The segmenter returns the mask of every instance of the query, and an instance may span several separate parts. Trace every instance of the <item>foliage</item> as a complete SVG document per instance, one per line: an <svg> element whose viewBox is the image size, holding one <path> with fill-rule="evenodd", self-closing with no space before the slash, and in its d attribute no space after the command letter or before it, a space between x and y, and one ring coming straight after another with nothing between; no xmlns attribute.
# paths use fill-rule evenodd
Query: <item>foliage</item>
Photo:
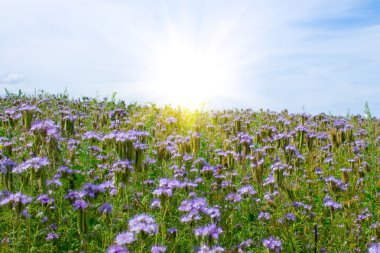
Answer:
<svg viewBox="0 0 380 253"><path fill-rule="evenodd" d="M0 252L127 252L207 252L355 252L366 252L369 247L378 247L380 232L379 212L380 182L380 121L370 114L368 104L365 110L367 117L356 115L339 116L327 115L290 114L286 110L281 112L241 110L208 111L204 109L192 112L183 108L161 107L151 103L144 105L135 103L127 105L113 94L112 98L100 100L91 98L69 99L67 92L58 96L41 92L32 97L22 94L12 94L7 91L7 95L0 98Z"/></svg>

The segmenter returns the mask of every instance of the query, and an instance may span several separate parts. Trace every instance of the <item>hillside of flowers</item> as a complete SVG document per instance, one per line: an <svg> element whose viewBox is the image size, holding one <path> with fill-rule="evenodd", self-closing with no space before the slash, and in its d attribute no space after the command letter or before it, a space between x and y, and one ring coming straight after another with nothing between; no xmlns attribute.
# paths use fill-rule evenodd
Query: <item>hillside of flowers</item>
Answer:
<svg viewBox="0 0 380 253"><path fill-rule="evenodd" d="M128 104L114 98L97 99L85 97L73 100L64 94L52 95L43 92L33 96L9 94L0 98L0 252L218 252L380 252L380 121L370 114L341 116L326 115L292 114L285 110L281 112L244 110L195 111L167 106L161 107L154 104Z"/></svg>

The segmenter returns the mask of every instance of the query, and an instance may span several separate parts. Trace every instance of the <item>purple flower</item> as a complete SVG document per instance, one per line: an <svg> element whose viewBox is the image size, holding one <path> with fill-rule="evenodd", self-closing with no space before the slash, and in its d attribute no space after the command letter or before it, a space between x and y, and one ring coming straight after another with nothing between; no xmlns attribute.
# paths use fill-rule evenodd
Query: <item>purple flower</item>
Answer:
<svg viewBox="0 0 380 253"><path fill-rule="evenodd" d="M223 231L222 228L218 228L215 224L212 224L201 227L194 229L194 232L195 236L199 237L200 236L203 238L208 237L217 240L220 234L224 232Z"/></svg>
<svg viewBox="0 0 380 253"><path fill-rule="evenodd" d="M101 186L90 183L86 183L82 188L82 190L81 191L86 195L92 198L98 197L97 196L98 194L103 192L106 190Z"/></svg>
<svg viewBox="0 0 380 253"><path fill-rule="evenodd" d="M231 193L227 195L226 200L230 201L232 203L238 203L242 201L242 196L240 194L236 193Z"/></svg>
<svg viewBox="0 0 380 253"><path fill-rule="evenodd" d="M248 196L255 195L257 193L253 188L251 185L245 185L241 187L238 191L239 194L243 196Z"/></svg>
<svg viewBox="0 0 380 253"><path fill-rule="evenodd" d="M54 239L58 239L59 238L59 234L52 232L50 232L46 237L46 241L49 241Z"/></svg>
<svg viewBox="0 0 380 253"><path fill-rule="evenodd" d="M265 186L270 184L274 184L275 182L275 180L273 174L270 174L265 180L263 184Z"/></svg>
<svg viewBox="0 0 380 253"><path fill-rule="evenodd" d="M0 206L2 206L8 204L13 204L20 203L23 205L25 205L29 203L33 200L33 198L25 195L19 192L12 194L9 195L5 198L0 201Z"/></svg>
<svg viewBox="0 0 380 253"><path fill-rule="evenodd" d="M172 227L173 228L170 228L166 231L171 235L176 235L177 233L177 229Z"/></svg>
<svg viewBox="0 0 380 253"><path fill-rule="evenodd" d="M361 211L357 218L356 220L355 218L355 222L359 222L363 220L368 220L371 216L372 218L372 214L369 212L368 208L365 208L365 209Z"/></svg>
<svg viewBox="0 0 380 253"><path fill-rule="evenodd" d="M21 215L27 219L31 217L31 215L29 214L27 209L23 209L25 210L22 210Z"/></svg>
<svg viewBox="0 0 380 253"><path fill-rule="evenodd" d="M13 169L13 172L19 174L24 172L29 169L33 169L36 171L40 170L41 168L45 167L50 164L49 163L48 159L44 157L34 157L19 165Z"/></svg>
<svg viewBox="0 0 380 253"><path fill-rule="evenodd" d="M239 244L239 248L246 248L251 246L253 241L252 239L248 239L244 241Z"/></svg>
<svg viewBox="0 0 380 253"><path fill-rule="evenodd" d="M268 237L270 238L263 239L263 241L262 242L265 247L271 251L276 252L276 253L281 251L282 249L282 242L279 240L278 240L272 236Z"/></svg>
<svg viewBox="0 0 380 253"><path fill-rule="evenodd" d="M71 191L67 194L66 194L64 198L67 199L72 200L79 199L83 197L84 197L84 193L83 192L75 191Z"/></svg>
<svg viewBox="0 0 380 253"><path fill-rule="evenodd" d="M48 217L47 216L43 216L41 220L40 221L41 223L45 223L48 219Z"/></svg>
<svg viewBox="0 0 380 253"><path fill-rule="evenodd" d="M14 163L11 159L7 158L3 159L1 159L0 162L0 173L5 174L6 174L11 171L15 166L16 168L16 163Z"/></svg>
<svg viewBox="0 0 380 253"><path fill-rule="evenodd" d="M324 206L333 208L334 209L338 209L342 208L342 205L338 203L333 201L331 198L326 196L323 201L324 202Z"/></svg>
<svg viewBox="0 0 380 253"><path fill-rule="evenodd" d="M115 162L112 166L112 170L113 172L118 171L126 172L134 170L133 169L133 168L129 161L127 160L122 160Z"/></svg>
<svg viewBox="0 0 380 253"><path fill-rule="evenodd" d="M112 205L108 203L107 203L103 204L103 205L99 207L98 212L104 214L111 214L112 212Z"/></svg>
<svg viewBox="0 0 380 253"><path fill-rule="evenodd" d="M370 226L370 228L375 229L379 227L380 227L380 221L378 221L376 222Z"/></svg>
<svg viewBox="0 0 380 253"><path fill-rule="evenodd" d="M289 221L295 221L296 218L294 214L292 213L287 213L286 215L285 213L285 218Z"/></svg>
<svg viewBox="0 0 380 253"><path fill-rule="evenodd" d="M185 212L192 212L197 211L195 212L203 211L208 206L207 201L205 198L193 198L195 199L186 200L182 201L181 205L179 206L178 210Z"/></svg>
<svg viewBox="0 0 380 253"><path fill-rule="evenodd" d="M101 139L100 135L92 131L87 131L89 132L85 132L82 137L83 140L96 140L100 141Z"/></svg>
<svg viewBox="0 0 380 253"><path fill-rule="evenodd" d="M125 247L118 245L111 245L106 252L107 253L128 253L128 251Z"/></svg>
<svg viewBox="0 0 380 253"><path fill-rule="evenodd" d="M260 212L259 216L258 217L259 220L269 220L270 218L270 214L266 212Z"/></svg>
<svg viewBox="0 0 380 253"><path fill-rule="evenodd" d="M215 246L211 248L206 245L201 245L203 246L200 246L198 251L196 252L201 253L220 253L224 252L224 248L223 248L219 246Z"/></svg>
<svg viewBox="0 0 380 253"><path fill-rule="evenodd" d="M206 208L202 211L212 219L219 219L221 214L220 215L220 210L219 206L215 206L210 208Z"/></svg>
<svg viewBox="0 0 380 253"><path fill-rule="evenodd" d="M80 199L78 199L74 201L73 206L75 210L79 210L77 209L83 210L87 208L89 204L85 201Z"/></svg>
<svg viewBox="0 0 380 253"><path fill-rule="evenodd" d="M317 167L317 169L316 167L314 173L317 175L319 175L323 173L322 168L321 167Z"/></svg>
<svg viewBox="0 0 380 253"><path fill-rule="evenodd" d="M309 211L312 209L312 206L307 204L305 204L301 202L295 202L293 203L294 207L298 208L302 208L301 207L306 210Z"/></svg>
<svg viewBox="0 0 380 253"><path fill-rule="evenodd" d="M51 225L50 223L50 228L54 229L52 230L57 230L58 228L58 226L53 223Z"/></svg>
<svg viewBox="0 0 380 253"><path fill-rule="evenodd" d="M151 204L150 207L150 208L155 209L155 208L160 209L161 207L160 200L158 199L154 199Z"/></svg>
<svg viewBox="0 0 380 253"><path fill-rule="evenodd" d="M39 109L35 106L33 105L23 104L19 107L19 111L39 111Z"/></svg>
<svg viewBox="0 0 380 253"><path fill-rule="evenodd" d="M177 121L178 120L174 117L168 117L166 120L168 124L176 123Z"/></svg>
<svg viewBox="0 0 380 253"><path fill-rule="evenodd" d="M208 210L209 211L207 202L205 198L195 198L191 199L182 201L181 205L179 206L178 210L185 212L187 212L188 213L180 218L181 222L187 223L196 220L200 220L201 218L200 213L202 212L207 214Z"/></svg>
<svg viewBox="0 0 380 253"><path fill-rule="evenodd" d="M51 136L58 134L58 130L56 125L55 125L54 121L50 120L45 120L47 121L43 121L35 122L31 128L31 132L32 132L35 134L40 134L44 136L48 135Z"/></svg>
<svg viewBox="0 0 380 253"><path fill-rule="evenodd" d="M45 194L41 194L41 195L37 197L37 201L41 203L42 204L46 205L50 204L54 202L54 199L49 197L49 196Z"/></svg>
<svg viewBox="0 0 380 253"><path fill-rule="evenodd" d="M153 253L165 253L166 251L166 247L162 246L152 246L151 251Z"/></svg>
<svg viewBox="0 0 380 253"><path fill-rule="evenodd" d="M325 181L328 183L330 183L333 189L338 189L342 191L346 191L347 189L347 187L341 180L337 179L333 176L330 176L325 179Z"/></svg>
<svg viewBox="0 0 380 253"><path fill-rule="evenodd" d="M1 241L0 239L0 244L5 245L9 245L10 241L8 237L4 237Z"/></svg>
<svg viewBox="0 0 380 253"><path fill-rule="evenodd" d="M135 235L131 232L125 232L118 234L115 239L116 244L122 246L120 245L130 244L136 240Z"/></svg>
<svg viewBox="0 0 380 253"><path fill-rule="evenodd" d="M368 253L379 253L380 251L380 243L373 243L371 244L370 244L368 249Z"/></svg>
<svg viewBox="0 0 380 253"><path fill-rule="evenodd" d="M129 226L130 230L131 231L137 234L142 233L144 233L150 235L156 234L158 231L158 227L156 223L155 222L154 218L146 214L140 214L142 215L137 215L132 218L129 222Z"/></svg>

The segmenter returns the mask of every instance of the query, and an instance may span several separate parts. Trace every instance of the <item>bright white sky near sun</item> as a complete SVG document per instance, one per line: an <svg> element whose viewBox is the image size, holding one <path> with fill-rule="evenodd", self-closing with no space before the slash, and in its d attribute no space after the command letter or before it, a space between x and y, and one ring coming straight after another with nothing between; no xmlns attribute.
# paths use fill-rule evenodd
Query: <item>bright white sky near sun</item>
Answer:
<svg viewBox="0 0 380 253"><path fill-rule="evenodd" d="M348 108L352 114L363 113L366 100L374 115L380 116L380 0L286 0L257 1L201 0L184 1L144 0L68 0L62 1L40 0L0 0L0 93L5 95L4 88L13 91L22 90L31 93L40 89L53 93L63 92L66 88L71 96L109 96L114 92L127 101L181 104L191 107L205 101L208 108L261 108L279 111L285 109L295 112L347 114Z"/></svg>

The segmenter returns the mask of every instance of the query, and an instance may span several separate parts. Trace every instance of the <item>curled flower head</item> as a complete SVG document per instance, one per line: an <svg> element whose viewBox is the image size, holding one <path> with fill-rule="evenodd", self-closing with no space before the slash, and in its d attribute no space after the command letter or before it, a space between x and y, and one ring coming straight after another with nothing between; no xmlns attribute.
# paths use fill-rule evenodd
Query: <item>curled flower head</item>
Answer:
<svg viewBox="0 0 380 253"><path fill-rule="evenodd" d="M325 197L323 201L324 202L324 206L329 207L333 209L341 209L342 207L342 205L334 201L329 197Z"/></svg>
<svg viewBox="0 0 380 253"><path fill-rule="evenodd" d="M112 205L108 203L106 203L104 204L98 208L98 212L102 214L111 214L112 212Z"/></svg>
<svg viewBox="0 0 380 253"><path fill-rule="evenodd" d="M16 163L11 160L12 159L6 158L5 159L1 159L0 162L0 173L5 174L6 174L11 171L15 166L16 168Z"/></svg>
<svg viewBox="0 0 380 253"><path fill-rule="evenodd" d="M266 212L260 212L258 218L260 220L269 220L270 218L270 214Z"/></svg>
<svg viewBox="0 0 380 253"><path fill-rule="evenodd" d="M155 222L154 218L146 214L140 214L142 215L137 215L132 218L129 222L129 226L130 230L131 231L137 234L142 233L144 233L150 235L156 234L158 231L158 227L156 223Z"/></svg>
<svg viewBox="0 0 380 253"><path fill-rule="evenodd" d="M369 245L368 249L368 253L376 253L380 252L380 243L373 243Z"/></svg>
<svg viewBox="0 0 380 253"><path fill-rule="evenodd" d="M262 244L268 249L273 252L280 252L282 249L282 243L281 241L277 239L272 236L269 237L264 239L263 238Z"/></svg>
<svg viewBox="0 0 380 253"><path fill-rule="evenodd" d="M47 236L46 237L46 241L49 241L54 239L58 239L59 238L59 234L53 232L49 232Z"/></svg>
<svg viewBox="0 0 380 253"><path fill-rule="evenodd" d="M37 197L37 201L41 203L42 204L46 205L50 204L54 202L54 199L49 197L49 196L45 194L41 194L41 195Z"/></svg>
<svg viewBox="0 0 380 253"><path fill-rule="evenodd" d="M44 157L34 157L24 162L17 166L13 169L13 173L16 173L20 174L30 169L37 171L44 167L48 166L50 164L48 159Z"/></svg>
<svg viewBox="0 0 380 253"><path fill-rule="evenodd" d="M136 240L135 235L131 232L125 232L118 234L115 239L116 244L121 246L126 244L130 244Z"/></svg>
<svg viewBox="0 0 380 253"><path fill-rule="evenodd" d="M152 246L151 251L151 253L165 253L166 251L166 247L162 246Z"/></svg>
<svg viewBox="0 0 380 253"><path fill-rule="evenodd" d="M128 251L125 247L118 245L111 245L106 252L107 253L128 253Z"/></svg>
<svg viewBox="0 0 380 253"><path fill-rule="evenodd" d="M219 246L215 246L210 248L210 247L206 245L201 245L203 246L200 246L197 252L200 253L220 253L224 252L224 248L223 248Z"/></svg>
<svg viewBox="0 0 380 253"><path fill-rule="evenodd" d="M296 218L294 214L292 213L289 213L285 214L285 219L289 221L295 221Z"/></svg>
<svg viewBox="0 0 380 253"><path fill-rule="evenodd" d="M83 210L87 208L89 204L85 201L81 199L78 199L74 201L73 206L75 210Z"/></svg>
<svg viewBox="0 0 380 253"><path fill-rule="evenodd" d="M218 228L215 224L211 224L206 226L194 229L194 234L196 235L194 236L206 238L205 237L211 238L217 240L220 234L224 232L223 231L222 228Z"/></svg>
<svg viewBox="0 0 380 253"><path fill-rule="evenodd" d="M25 205L29 203L33 200L33 198L25 195L19 192L16 193L12 194L10 194L4 198L0 201L0 206L8 204L15 204L20 203L23 205Z"/></svg>

